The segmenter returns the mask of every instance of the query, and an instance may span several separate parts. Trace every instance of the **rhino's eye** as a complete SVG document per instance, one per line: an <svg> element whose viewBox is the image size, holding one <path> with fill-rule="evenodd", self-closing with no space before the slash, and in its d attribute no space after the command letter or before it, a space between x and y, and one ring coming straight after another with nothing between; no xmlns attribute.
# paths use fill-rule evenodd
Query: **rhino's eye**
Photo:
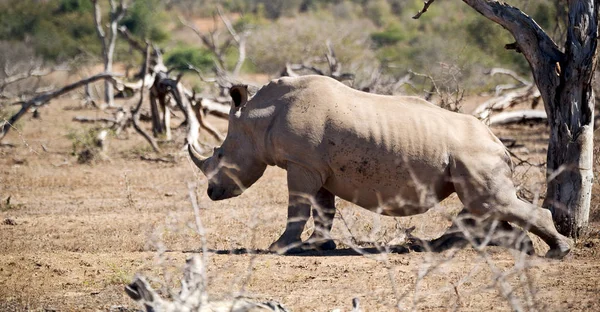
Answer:
<svg viewBox="0 0 600 312"><path fill-rule="evenodd" d="M213 155L216 156L217 159L221 159L222 158L222 154L223 154L221 149L219 148L221 147L214 147L213 151Z"/></svg>

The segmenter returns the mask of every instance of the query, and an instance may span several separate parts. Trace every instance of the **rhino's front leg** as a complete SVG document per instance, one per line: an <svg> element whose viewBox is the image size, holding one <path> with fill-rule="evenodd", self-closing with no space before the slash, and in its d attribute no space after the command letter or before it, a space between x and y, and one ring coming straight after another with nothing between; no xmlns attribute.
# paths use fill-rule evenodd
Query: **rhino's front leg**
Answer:
<svg viewBox="0 0 600 312"><path fill-rule="evenodd" d="M292 164L288 164L287 168L288 176L289 201L287 223L284 233L269 248L270 251L276 252L281 254L286 253L292 253L302 251L301 235L307 221L310 216L311 206L317 192L322 186L321 178L318 174L298 165Z"/></svg>
<svg viewBox="0 0 600 312"><path fill-rule="evenodd" d="M310 216L310 204L302 203L300 196L295 196L291 195L289 199L290 203L288 207L288 216L286 228L284 232L269 248L269 250L280 254L289 253L296 253L302 251L301 247L302 243L301 239L301 235L307 221Z"/></svg>

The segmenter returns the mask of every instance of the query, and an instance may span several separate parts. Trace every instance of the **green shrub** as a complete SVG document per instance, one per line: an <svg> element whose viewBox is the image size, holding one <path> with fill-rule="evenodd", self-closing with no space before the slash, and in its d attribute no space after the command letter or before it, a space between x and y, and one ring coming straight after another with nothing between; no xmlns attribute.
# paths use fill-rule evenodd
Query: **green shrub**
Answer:
<svg viewBox="0 0 600 312"><path fill-rule="evenodd" d="M82 13L89 12L93 11L93 5L92 1L88 0L59 0L58 9L54 12L60 13L64 13L77 12Z"/></svg>
<svg viewBox="0 0 600 312"><path fill-rule="evenodd" d="M99 144L98 135L103 130L100 128L90 128L84 129L70 130L66 137L72 142L72 155L77 157L78 164L89 164L105 158L105 157Z"/></svg>
<svg viewBox="0 0 600 312"><path fill-rule="evenodd" d="M197 68L201 70L207 70L212 68L213 64L213 60L210 52L204 49L193 47L179 47L167 53L165 59L165 64L170 68L176 68L180 70L185 70L188 68L188 64L190 64Z"/></svg>
<svg viewBox="0 0 600 312"><path fill-rule="evenodd" d="M121 24L127 27L130 32L136 36L143 39L148 39L153 42L162 42L168 39L168 34L164 29L164 22L167 18L164 10L164 6L160 0L136 0L128 10L126 15L122 21Z"/></svg>
<svg viewBox="0 0 600 312"><path fill-rule="evenodd" d="M64 61L84 52L95 54L99 52L99 45L95 32L93 17L93 11L90 5L84 4L89 1L59 0L40 3L34 3L30 1L12 1L0 3L0 40L11 41L26 41L36 50L37 54L49 60L58 61Z"/></svg>
<svg viewBox="0 0 600 312"><path fill-rule="evenodd" d="M383 31L371 33L371 39L377 48L378 47L392 45L406 39L406 37L400 29L396 27L392 27Z"/></svg>
<svg viewBox="0 0 600 312"><path fill-rule="evenodd" d="M32 4L27 1L18 1L16 2L5 2L0 4L0 40L14 40L19 41L24 40L26 35L33 33L42 20L50 18L50 13L47 9L47 5L41 4Z"/></svg>

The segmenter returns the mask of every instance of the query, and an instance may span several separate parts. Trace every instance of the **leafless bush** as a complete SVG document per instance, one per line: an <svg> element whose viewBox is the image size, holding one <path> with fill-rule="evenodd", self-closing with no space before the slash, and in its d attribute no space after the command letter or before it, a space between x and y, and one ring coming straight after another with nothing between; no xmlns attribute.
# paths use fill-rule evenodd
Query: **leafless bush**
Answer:
<svg viewBox="0 0 600 312"><path fill-rule="evenodd" d="M11 74L27 71L31 66L32 63L37 64L42 61L36 57L34 50L23 43L0 41L0 66L4 69L0 73L0 78L5 78Z"/></svg>
<svg viewBox="0 0 600 312"><path fill-rule="evenodd" d="M374 29L372 24L366 20L345 21L315 16L300 16L292 21L283 19L272 24L263 26L255 30L248 41L248 57L261 71L273 74L280 70L288 63L296 63L320 58L327 53L326 41L330 40L340 62L344 64L346 71L355 73L357 77L366 77L373 67L377 67L377 62L373 52L366 52L364 47L370 44L370 31Z"/></svg>
<svg viewBox="0 0 600 312"><path fill-rule="evenodd" d="M31 95L40 92L47 91L48 85L42 83L41 78L53 71L46 66L42 60L36 56L32 48L23 43L19 43L0 41L0 99L9 99Z"/></svg>
<svg viewBox="0 0 600 312"><path fill-rule="evenodd" d="M453 64L439 63L439 69L435 77L431 75L410 71L411 74L415 76L415 83L412 85L420 85L425 87L425 89L419 91L424 93L424 98L433 102L445 109L456 112L460 111L462 107L462 102L464 98L465 91L460 85L461 70L459 66ZM421 82L420 84L416 83L417 78L420 78Z"/></svg>
<svg viewBox="0 0 600 312"><path fill-rule="evenodd" d="M234 311L244 312L249 311L263 311L284 312L288 311L284 306L279 303L270 301L264 302L255 302L249 299L243 298L234 298L230 300L226 300L210 301L204 287L205 279L201 273L204 269L205 263L196 255L187 260L179 293L171 300L166 300L161 297L144 278L140 276L136 276L133 282L125 288L127 293L132 299L139 302L144 306L147 311L162 311L166 312L185 311L195 312Z"/></svg>
<svg viewBox="0 0 600 312"><path fill-rule="evenodd" d="M183 277L181 281L181 287L178 292L170 288L170 275L166 275L161 287L167 292L167 299L163 299L161 295L140 275L136 276L131 284L125 288L126 292L130 297L144 306L147 311L183 311L198 312L221 311L267 311L282 312L289 311L281 304L274 301L267 301L261 302L244 297L243 293L226 299L210 299L207 290L209 280L207 274L208 256L208 247L206 239L206 231L202 222L199 208L194 190L195 186L192 182L189 186L189 194L194 216L194 230L201 239L201 254L196 254L187 260L183 272ZM160 234L151 241L159 248L159 261L161 265L166 265L163 257L165 249ZM248 275L253 268L250 264Z"/></svg>

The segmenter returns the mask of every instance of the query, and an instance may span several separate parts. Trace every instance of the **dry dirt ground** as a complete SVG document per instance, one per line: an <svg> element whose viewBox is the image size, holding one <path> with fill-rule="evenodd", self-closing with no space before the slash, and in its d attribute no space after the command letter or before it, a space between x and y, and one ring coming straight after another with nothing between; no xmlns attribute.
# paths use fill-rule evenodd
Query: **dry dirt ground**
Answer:
<svg viewBox="0 0 600 312"><path fill-rule="evenodd" d="M168 144L163 148L176 155L176 163L158 163L139 160L142 155L152 155L146 143L134 132L127 140L110 137L108 159L90 164L79 164L72 153L88 127L70 121L77 115L95 116L101 114L91 109L80 110L76 100L62 99L41 110L41 119L24 118L4 141L15 145L0 148L0 311L44 310L73 311L136 309L140 307L125 295L124 287L138 272L150 277L154 286L164 294L177 285L185 259L201 247L189 194L190 190L197 196L209 250L209 293L212 299L241 294L261 300L277 300L293 311L350 311L352 298L359 298L365 311L387 311L397 309L434 311L459 310L464 311L511 310L508 297L526 310L555 311L600 311L600 243L598 214L594 211L590 234L579 242L573 253L563 261L547 260L539 256L525 256L501 247L488 247L483 254L472 248L434 253L425 252L383 253L367 256L356 255L339 241L337 251L316 255L283 256L268 254L227 254L229 250L246 248L264 251L285 227L287 195L284 170L270 167L262 179L238 198L212 203L205 194L205 180L192 165L181 148L181 132L176 143ZM384 244L405 228L415 225L414 235L424 238L436 238L449 226L448 215L461 209L458 200L454 196L424 215L402 218L381 217L340 201L332 235L345 241L351 233L357 242L374 240ZM515 138L523 146L512 149L516 154L534 164L542 162L547 130L544 126L515 126L493 130L501 136ZM542 188L544 170L521 165L516 175L524 196L530 199ZM547 247L534 237L537 254L542 256ZM598 210L599 192L596 183L593 209ZM211 119L223 132L226 128L225 122Z"/></svg>

